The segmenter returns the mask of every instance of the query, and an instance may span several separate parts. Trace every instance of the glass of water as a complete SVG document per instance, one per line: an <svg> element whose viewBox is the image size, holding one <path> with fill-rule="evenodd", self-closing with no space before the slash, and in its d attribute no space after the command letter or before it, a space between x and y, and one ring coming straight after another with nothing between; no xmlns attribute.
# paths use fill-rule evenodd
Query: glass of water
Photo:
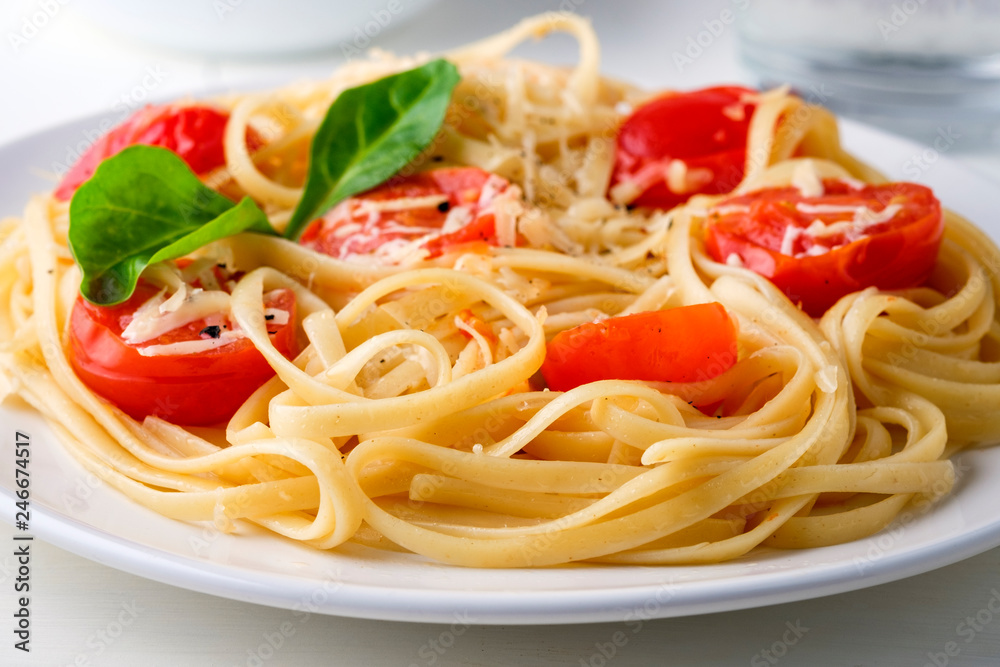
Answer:
<svg viewBox="0 0 1000 667"><path fill-rule="evenodd" d="M928 142L951 126L970 147L985 142L1000 143L1000 0L750 0L739 11L740 52L745 65L756 75L762 88L788 83L804 98L842 113Z"/></svg>

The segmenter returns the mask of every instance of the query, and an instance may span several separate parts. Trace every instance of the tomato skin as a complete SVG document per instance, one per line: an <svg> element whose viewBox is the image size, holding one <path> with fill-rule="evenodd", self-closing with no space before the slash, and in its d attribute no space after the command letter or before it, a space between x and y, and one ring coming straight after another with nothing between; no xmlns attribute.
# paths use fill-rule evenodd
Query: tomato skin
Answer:
<svg viewBox="0 0 1000 667"><path fill-rule="evenodd" d="M80 185L91 177L101 161L116 154L128 146L139 144L163 147L173 151L187 163L196 174L203 174L225 164L224 133L230 114L205 106L180 106L146 106L98 139L67 172L54 192L56 199L68 201ZM259 148L263 142L255 131L247 130L247 142L251 151Z"/></svg>
<svg viewBox="0 0 1000 667"><path fill-rule="evenodd" d="M498 246L492 200L510 185L505 179L472 166L436 169L403 177L396 177L380 186L342 202L320 219L313 221L300 237L300 243L318 252L342 259L355 255L373 254L389 240L413 241L441 229L452 209L462 206L469 210L470 220L458 229L433 236L422 245L430 257L436 257L457 246L479 243ZM386 203L399 198L447 197L447 201L439 206L427 206L394 211L382 211L373 216L365 210L366 203ZM344 235L342 231L346 225L357 226L356 230Z"/></svg>
<svg viewBox="0 0 1000 667"><path fill-rule="evenodd" d="M623 182L634 182L643 190L631 205L669 210L698 193L719 194L730 192L742 180L746 158L746 146L750 120L756 106L752 101L755 91L737 86L722 86L682 93L669 93L641 105L625 120L618 133L611 187ZM669 188L665 178L666 169L672 160L682 160L690 173L702 172L704 182L683 192L675 192Z"/></svg>
<svg viewBox="0 0 1000 667"><path fill-rule="evenodd" d="M204 352L182 355L141 356L134 345L127 344L120 336L136 309L158 291L141 282L134 295L127 301L112 307L97 306L78 296L70 317L70 362L78 376L91 390L113 403L137 420L152 415L174 423L190 426L214 425L228 420L253 392L274 375L274 371L248 338L243 338ZM287 310L290 314L288 323L276 327L271 339L276 348L287 357L294 356L296 345L294 334L295 299L291 290L281 290L267 306ZM197 339L205 323L203 319L170 332L151 342L160 344Z"/></svg>
<svg viewBox="0 0 1000 667"><path fill-rule="evenodd" d="M750 211L728 213L707 224L705 231L706 250L714 260L724 262L732 255L738 256L745 267L769 279L808 314L818 318L844 295L870 287L888 290L917 286L925 281L934 267L944 230L940 203L929 188L909 183L892 183L852 189L848 184L832 179L823 181L825 193L822 197L803 197L796 188L772 188L724 200L716 206L747 205ZM793 251L802 256L790 256L781 252L787 228L791 225L803 230L818 219L825 224L851 219L847 213L802 213L796 206L800 205L867 206L877 214L893 203L901 208L889 221L869 227L859 239L836 234L822 240L803 233L795 242ZM814 245L822 245L823 254L805 255Z"/></svg>
<svg viewBox="0 0 1000 667"><path fill-rule="evenodd" d="M566 391L586 383L610 379L673 382L691 382L709 379L718 375L735 364L738 355L736 325L720 303L708 303L657 311L644 312L585 324L559 333L548 343L546 356L541 372L549 388L555 391Z"/></svg>

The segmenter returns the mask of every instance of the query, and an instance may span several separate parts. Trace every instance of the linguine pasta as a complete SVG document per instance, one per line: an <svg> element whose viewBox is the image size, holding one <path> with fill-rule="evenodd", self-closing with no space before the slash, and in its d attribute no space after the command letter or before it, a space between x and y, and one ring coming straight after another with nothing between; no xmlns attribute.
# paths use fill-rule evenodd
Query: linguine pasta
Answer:
<svg viewBox="0 0 1000 667"><path fill-rule="evenodd" d="M75 375L67 358L67 320L81 280L67 245L68 205L49 196L34 197L22 219L3 222L0 250L0 363L9 388L46 416L64 446L89 470L128 497L167 516L234 531L243 520L323 550L352 541L383 549L407 550L444 563L478 567L537 567L577 561L647 564L711 563L736 558L758 547L806 548L846 542L880 531L905 508L949 493L955 478L948 456L963 446L1000 440L1000 322L996 314L1000 253L982 231L950 212L936 268L925 286L888 293L872 288L845 296L818 321L801 312L768 280L739 266L714 262L705 252L701 236L708 209L722 197L699 195L670 212L632 211L629 187L609 188L617 126L649 93L599 76L599 44L587 22L570 14L532 18L501 34L444 55L461 73L443 129L407 170L443 165L476 165L514 184L495 205L497 234L526 239L526 244L387 263L334 259L284 239L245 234L223 239L197 252L245 270L231 294L232 318L276 371L223 428L183 428L151 416L139 423L90 391ZM539 390L536 377L552 335L580 324L613 316L719 301L738 322L738 361L722 374L690 384L603 380L562 392ZM301 197L308 145L327 107L343 90L419 64L426 59L379 55L347 65L326 81L216 100L232 114L226 130L226 165L203 178L212 188L233 196L250 195L280 231ZM735 193L791 184L804 163L816 176L879 183L884 177L841 150L833 116L781 89L761 94L750 127L745 174ZM295 292L302 352L291 361L274 348L264 324L264 295L281 287ZM521 40L564 30L580 41L580 63L568 70L506 57ZM253 155L243 140L249 125L269 140ZM708 415L690 404L696 398L722 407Z"/></svg>

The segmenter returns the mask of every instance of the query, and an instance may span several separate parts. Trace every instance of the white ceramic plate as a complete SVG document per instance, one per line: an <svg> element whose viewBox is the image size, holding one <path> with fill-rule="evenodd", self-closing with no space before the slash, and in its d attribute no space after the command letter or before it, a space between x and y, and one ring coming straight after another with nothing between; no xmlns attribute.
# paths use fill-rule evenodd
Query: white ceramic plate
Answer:
<svg viewBox="0 0 1000 667"><path fill-rule="evenodd" d="M31 534L80 555L136 575L201 592L299 611L389 620L476 623L539 624L649 619L746 608L821 596L879 584L944 566L1000 545L1000 448L970 451L957 458L960 478L954 493L921 517L908 513L887 530L868 539L831 547L798 551L757 551L735 562L697 567L623 567L578 565L548 569L478 570L439 565L417 556L385 553L351 544L332 552L318 552L252 528L242 528L239 535L223 535L208 525L178 523L139 506L84 471L61 447L39 416L12 401L0 408L1 514L12 525L14 511L12 461L15 429L31 434ZM934 187L945 204L985 226L994 238L1000 238L993 205L996 186L929 150L859 125L845 123L845 143L856 153L895 177L920 180ZM61 163L100 125L100 118L89 118L0 147L0 215L19 214L30 192L52 187L37 174Z"/></svg>

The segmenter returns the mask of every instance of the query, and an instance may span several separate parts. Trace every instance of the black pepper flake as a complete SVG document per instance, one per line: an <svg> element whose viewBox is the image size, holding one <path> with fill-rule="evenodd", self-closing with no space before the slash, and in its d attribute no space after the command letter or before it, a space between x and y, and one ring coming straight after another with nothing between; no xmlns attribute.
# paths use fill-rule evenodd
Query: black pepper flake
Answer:
<svg viewBox="0 0 1000 667"><path fill-rule="evenodd" d="M450 210L451 204L447 201L443 201L437 205L437 209L439 212L446 213Z"/></svg>
<svg viewBox="0 0 1000 667"><path fill-rule="evenodd" d="M434 162L442 162L444 159L444 157L440 155L435 155L430 158Z"/></svg>
<svg viewBox="0 0 1000 667"><path fill-rule="evenodd" d="M213 339L218 339L221 335L221 327L217 325L212 325L204 328L200 331L200 335L209 337Z"/></svg>
<svg viewBox="0 0 1000 667"><path fill-rule="evenodd" d="M270 321L274 319L276 317L272 314L268 314L264 316L264 318L265 320Z"/></svg>

